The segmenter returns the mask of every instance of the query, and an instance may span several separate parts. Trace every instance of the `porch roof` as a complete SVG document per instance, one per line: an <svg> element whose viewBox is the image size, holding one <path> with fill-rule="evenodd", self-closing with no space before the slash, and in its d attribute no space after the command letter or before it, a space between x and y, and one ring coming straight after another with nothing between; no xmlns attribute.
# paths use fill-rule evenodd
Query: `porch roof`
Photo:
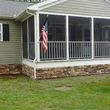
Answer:
<svg viewBox="0 0 110 110"><path fill-rule="evenodd" d="M38 11L36 10L41 10L55 5L61 3L65 1L68 1L66 0L45 0L41 2L34 5L28 7L29 11L30 10L36 11L34 10Z"/></svg>
<svg viewBox="0 0 110 110"><path fill-rule="evenodd" d="M38 11L38 10L42 12L58 13L66 14L79 15L95 16L108 17L110 17L110 0L47 0L47 1L36 4L29 7L28 8L29 10L34 11Z"/></svg>

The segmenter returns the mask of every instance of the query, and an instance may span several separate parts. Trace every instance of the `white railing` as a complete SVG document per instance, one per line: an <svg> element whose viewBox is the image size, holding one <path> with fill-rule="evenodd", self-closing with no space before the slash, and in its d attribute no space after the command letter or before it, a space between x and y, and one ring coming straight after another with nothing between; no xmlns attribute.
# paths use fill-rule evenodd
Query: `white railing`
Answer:
<svg viewBox="0 0 110 110"><path fill-rule="evenodd" d="M66 53L66 41L49 41L48 44L48 51L46 52L45 53L42 47L42 42L40 42L40 61L51 60L65 60L67 59L66 56L67 58ZM92 57L92 52L91 41L69 41L69 59L91 59ZM108 41L94 41L94 58L106 58L110 57L110 42Z"/></svg>
<svg viewBox="0 0 110 110"><path fill-rule="evenodd" d="M44 51L42 47L42 42L40 42L40 58L41 62L43 60L61 60L62 58L62 60L66 59L66 41L48 41L48 48L47 52Z"/></svg>
<svg viewBox="0 0 110 110"><path fill-rule="evenodd" d="M91 58L91 51L92 53L91 46L91 42L89 41L77 41L73 42L75 41L70 41L69 44L69 58L72 59L84 59Z"/></svg>
<svg viewBox="0 0 110 110"><path fill-rule="evenodd" d="M95 41L94 43L95 43L94 45L95 49L95 53L94 51L95 55L95 58L106 58L110 57L110 41Z"/></svg>

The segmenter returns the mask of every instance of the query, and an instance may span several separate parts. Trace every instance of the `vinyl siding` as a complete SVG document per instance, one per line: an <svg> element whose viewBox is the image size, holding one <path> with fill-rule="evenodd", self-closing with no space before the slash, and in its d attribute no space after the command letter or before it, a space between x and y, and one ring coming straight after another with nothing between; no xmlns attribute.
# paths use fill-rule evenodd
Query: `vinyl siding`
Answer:
<svg viewBox="0 0 110 110"><path fill-rule="evenodd" d="M48 12L58 13L69 14L81 15L92 16L99 16L106 17L110 17L110 4L106 2L103 0L68 0L65 2L61 3L54 6L52 6L41 11Z"/></svg>
<svg viewBox="0 0 110 110"><path fill-rule="evenodd" d="M21 40L21 23L10 20L0 20L0 23L9 24L9 27L10 31L9 29L10 35L10 41L6 41L0 42L0 64L20 64L22 61L22 55Z"/></svg>

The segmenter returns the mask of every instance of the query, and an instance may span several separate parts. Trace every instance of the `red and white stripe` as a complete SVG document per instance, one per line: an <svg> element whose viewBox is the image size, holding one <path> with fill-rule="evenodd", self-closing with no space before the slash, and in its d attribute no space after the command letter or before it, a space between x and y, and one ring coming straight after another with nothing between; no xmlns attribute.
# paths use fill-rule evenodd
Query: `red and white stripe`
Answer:
<svg viewBox="0 0 110 110"><path fill-rule="evenodd" d="M47 52L48 48L48 33L45 29L45 26L43 26L42 29L42 47L44 50L44 52Z"/></svg>

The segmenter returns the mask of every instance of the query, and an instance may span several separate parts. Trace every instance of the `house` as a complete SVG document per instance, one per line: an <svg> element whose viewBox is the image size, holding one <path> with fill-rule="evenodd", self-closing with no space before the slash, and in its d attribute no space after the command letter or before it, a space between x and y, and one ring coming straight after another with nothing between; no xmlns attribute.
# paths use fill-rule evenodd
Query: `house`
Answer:
<svg viewBox="0 0 110 110"><path fill-rule="evenodd" d="M46 0L36 4L25 3L17 2L5 1L0 3L0 45L0 74L17 74L22 73L27 75L35 79L40 79L62 77L71 76L86 75L99 74L110 73L110 10L110 0ZM48 48L46 52L42 47L42 39L41 30L44 23L47 18L48 20L48 42L47 46Z"/></svg>

